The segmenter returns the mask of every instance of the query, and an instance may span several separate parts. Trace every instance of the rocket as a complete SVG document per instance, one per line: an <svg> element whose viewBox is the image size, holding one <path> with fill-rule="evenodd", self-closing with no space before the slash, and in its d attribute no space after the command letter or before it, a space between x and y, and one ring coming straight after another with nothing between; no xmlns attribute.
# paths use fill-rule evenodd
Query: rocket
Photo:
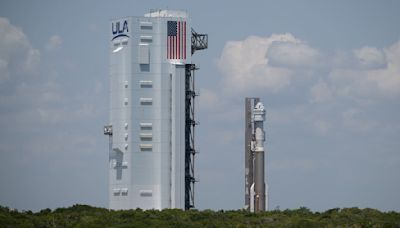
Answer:
<svg viewBox="0 0 400 228"><path fill-rule="evenodd" d="M268 210L268 197L266 189L267 189L265 181L265 155L264 146L265 138L264 129L265 113L266 113L264 105L259 100L259 98L246 98L246 104L245 109L246 113L245 142L246 142L245 149L245 208L253 212L258 212Z"/></svg>

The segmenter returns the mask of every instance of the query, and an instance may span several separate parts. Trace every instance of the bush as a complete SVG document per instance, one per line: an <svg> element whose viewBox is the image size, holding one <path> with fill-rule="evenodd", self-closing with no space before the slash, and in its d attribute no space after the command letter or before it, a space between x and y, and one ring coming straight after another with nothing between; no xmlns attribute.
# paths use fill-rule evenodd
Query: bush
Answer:
<svg viewBox="0 0 400 228"><path fill-rule="evenodd" d="M302 227L324 227L328 226L353 227L400 227L400 214L394 211L388 212L381 212L372 208L360 209L355 207L342 209L334 208L321 213L312 211L304 206L297 209L280 211L276 210L259 213L253 213L243 210L216 211L208 210L201 211L195 210L184 211L177 209L166 209L161 211L155 210L143 210L139 209L131 210L110 210L83 205L73 205L72 207L66 208L59 208L53 211L47 208L35 213L28 211L19 212L5 207L0 207L0 227L109 227L274 227L279 226Z"/></svg>

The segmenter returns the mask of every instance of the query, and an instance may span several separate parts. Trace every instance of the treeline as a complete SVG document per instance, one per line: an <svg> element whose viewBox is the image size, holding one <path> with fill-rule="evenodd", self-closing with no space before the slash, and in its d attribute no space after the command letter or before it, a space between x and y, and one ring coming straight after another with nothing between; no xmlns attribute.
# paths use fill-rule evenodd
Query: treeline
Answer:
<svg viewBox="0 0 400 228"><path fill-rule="evenodd" d="M373 209L346 208L342 209L337 208L328 210L324 212L313 212L304 207L292 210L277 210L254 214L243 210L216 211L208 210L199 211L197 210L183 211L178 209L168 209L160 211L156 210L121 210L117 211L83 205L75 205L68 208L60 208L55 210L45 209L35 213L28 211L19 211L0 206L0 227L109 227L400 227L400 213L396 212L383 212Z"/></svg>

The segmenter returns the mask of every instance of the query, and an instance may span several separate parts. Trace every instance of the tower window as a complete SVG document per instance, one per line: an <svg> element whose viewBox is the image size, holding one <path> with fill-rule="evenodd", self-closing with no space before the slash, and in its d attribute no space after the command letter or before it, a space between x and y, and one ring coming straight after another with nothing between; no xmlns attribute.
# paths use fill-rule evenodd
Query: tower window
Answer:
<svg viewBox="0 0 400 228"><path fill-rule="evenodd" d="M152 130L152 123L140 123L140 126L141 130Z"/></svg>
<svg viewBox="0 0 400 228"><path fill-rule="evenodd" d="M139 147L140 147L140 151L144 152L148 151L152 151L152 144L140 144Z"/></svg>
<svg viewBox="0 0 400 228"><path fill-rule="evenodd" d="M140 29L143 30L152 30L153 27L152 22L143 21L141 22L140 23Z"/></svg>
<svg viewBox="0 0 400 228"><path fill-rule="evenodd" d="M146 80L142 80L138 83L140 83L140 87L143 88L151 88L153 83L152 81Z"/></svg>
<svg viewBox="0 0 400 228"><path fill-rule="evenodd" d="M152 43L152 36L141 36L140 38L140 42L142 43L149 44L147 43Z"/></svg>
<svg viewBox="0 0 400 228"><path fill-rule="evenodd" d="M153 98L140 98L140 103L143 105L152 105L153 100L151 99Z"/></svg>

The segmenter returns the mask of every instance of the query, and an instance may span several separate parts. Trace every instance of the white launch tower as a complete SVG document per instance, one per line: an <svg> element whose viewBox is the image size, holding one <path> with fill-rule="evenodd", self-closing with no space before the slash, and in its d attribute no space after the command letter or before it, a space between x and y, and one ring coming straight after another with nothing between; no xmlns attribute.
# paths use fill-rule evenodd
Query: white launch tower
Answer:
<svg viewBox="0 0 400 228"><path fill-rule="evenodd" d="M194 99L196 95L194 88L194 72L197 68L191 62L191 56L195 51L207 48L208 38L206 34L198 34L190 27L190 18L186 12L165 10L157 10L146 14L142 17L126 17L112 20L109 27L110 41L109 45L110 61L110 123L104 127L104 134L109 136L110 143L109 154L109 209L129 209L133 208L154 209L174 208L189 209L194 207L194 156L196 152L194 145L194 127L196 123L194 117Z"/></svg>
<svg viewBox="0 0 400 228"><path fill-rule="evenodd" d="M264 149L265 135L264 131L265 109L263 105L259 100L259 98L246 98L245 103L245 208L253 212L258 212L268 210L268 187L265 182L265 153Z"/></svg>

